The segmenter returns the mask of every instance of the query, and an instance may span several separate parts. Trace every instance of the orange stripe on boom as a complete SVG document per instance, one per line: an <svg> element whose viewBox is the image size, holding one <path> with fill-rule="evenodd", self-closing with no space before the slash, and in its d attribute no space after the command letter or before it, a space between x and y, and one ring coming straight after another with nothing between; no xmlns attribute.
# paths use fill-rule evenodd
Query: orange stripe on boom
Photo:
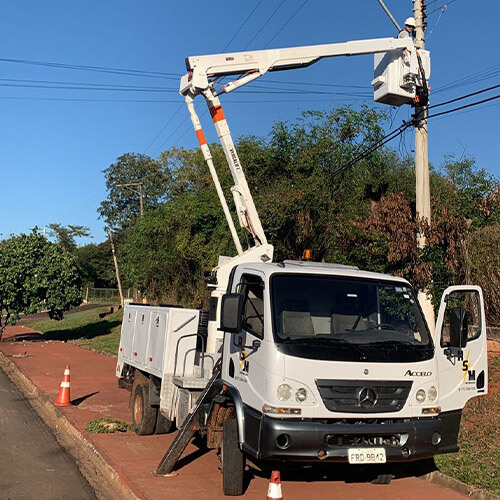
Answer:
<svg viewBox="0 0 500 500"><path fill-rule="evenodd" d="M226 119L223 111L221 107L221 106L210 107L210 113L212 117L214 123Z"/></svg>
<svg viewBox="0 0 500 500"><path fill-rule="evenodd" d="M196 130L196 134L198 139L201 146L207 143L204 133L202 129L198 129L200 130Z"/></svg>

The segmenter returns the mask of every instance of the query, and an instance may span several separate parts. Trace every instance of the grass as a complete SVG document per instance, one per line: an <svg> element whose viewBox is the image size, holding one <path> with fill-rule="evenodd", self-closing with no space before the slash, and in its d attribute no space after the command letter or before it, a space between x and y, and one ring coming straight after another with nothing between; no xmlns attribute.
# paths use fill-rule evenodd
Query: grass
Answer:
<svg viewBox="0 0 500 500"><path fill-rule="evenodd" d="M46 335L49 339L69 341L83 347L99 351L104 353L116 355L118 351L123 313L122 310L100 319L99 314L108 310L108 306L81 311L67 315L62 321L56 321L48 319L39 320L27 323L24 325Z"/></svg>
<svg viewBox="0 0 500 500"><path fill-rule="evenodd" d="M101 434L106 433L125 432L133 429L133 425L122 421L106 418L99 418L94 420L87 423L85 430L90 433L94 433Z"/></svg>
<svg viewBox="0 0 500 500"><path fill-rule="evenodd" d="M459 437L460 452L456 454L442 455L436 457L436 464L442 472L466 483L486 489L493 494L500 495L500 422L499 418L500 406L500 394L497 387L495 392L491 393L487 396L470 401L464 410ZM489 383L497 385L500 380L500 356L489 360Z"/></svg>

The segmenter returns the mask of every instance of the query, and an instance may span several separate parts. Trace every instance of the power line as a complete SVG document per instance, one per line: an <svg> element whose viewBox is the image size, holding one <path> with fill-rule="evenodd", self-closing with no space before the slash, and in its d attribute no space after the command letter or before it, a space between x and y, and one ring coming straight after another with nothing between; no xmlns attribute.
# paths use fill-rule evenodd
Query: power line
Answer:
<svg viewBox="0 0 500 500"><path fill-rule="evenodd" d="M429 109L446 105L465 99L499 88L500 88L500 84L498 84L493 86L461 96L458 97L450 100L429 106L428 105L428 109Z"/></svg>
<svg viewBox="0 0 500 500"><path fill-rule="evenodd" d="M30 100L45 101L78 102L85 102L126 103L178 103L179 99L171 100L125 99L98 99L76 98L63 98L41 97L8 96L7 96L0 96L0 99L13 100ZM241 100L235 100L227 101L233 104L273 103L303 103L308 102L315 103L330 102L331 99L320 98L318 99L263 99ZM336 99L336 101L342 102L363 101L367 100L364 98L353 98L347 99Z"/></svg>
<svg viewBox="0 0 500 500"><path fill-rule="evenodd" d="M298 13L308 2L310 0L304 0L304 1L289 18L282 26L277 32L268 42L264 47L264 49L268 47L269 45L283 30L292 20Z"/></svg>
<svg viewBox="0 0 500 500"><path fill-rule="evenodd" d="M500 65L497 64L467 76L448 83L440 87L433 91L434 94L473 84L474 83L478 83L495 77L500 75Z"/></svg>
<svg viewBox="0 0 500 500"><path fill-rule="evenodd" d="M70 64L42 61L37 61L20 59L4 58L0 58L0 62L33 65L75 70L97 72L135 76L169 79L178 80L180 74L167 72L149 71L124 68L118 68L98 66L94 66Z"/></svg>
<svg viewBox="0 0 500 500"><path fill-rule="evenodd" d="M356 89L371 90L370 86L349 85L339 84L332 84L320 82L302 82L286 81L266 80L266 83L271 84L277 84L298 85L315 86L332 87L351 88Z"/></svg>
<svg viewBox="0 0 500 500"><path fill-rule="evenodd" d="M246 50L249 46L256 38L262 31L267 25L274 16L280 9L285 2L285 0L282 0L280 4L278 6L267 19L264 23L252 38L246 45L243 50Z"/></svg>
<svg viewBox="0 0 500 500"><path fill-rule="evenodd" d="M123 86L123 87L107 85L98 86L70 85L39 84L19 83L0 83L0 87L27 88L54 89L52 90L75 90L98 91L130 92L156 92L177 93L178 89L174 88L146 87L132 87Z"/></svg>
<svg viewBox="0 0 500 500"><path fill-rule="evenodd" d="M93 87L105 87L114 88L137 89L148 90L152 89L157 90L161 90L178 91L174 88L152 86L130 85L108 84L102 83L80 82L45 80L24 79L4 78L0 78L0 81L8 82L25 83L29 83L57 85L77 85Z"/></svg>
<svg viewBox="0 0 500 500"><path fill-rule="evenodd" d="M448 110L437 113L432 114L427 117L428 119L440 116L449 114L454 112L472 107L492 101L500 98L500 94L498 94L498 95L478 101L461 106Z"/></svg>
<svg viewBox="0 0 500 500"><path fill-rule="evenodd" d="M183 106L184 103L181 102L179 106L162 128L151 141L144 151L144 155L146 153L151 146L164 131L166 128L172 121L178 113Z"/></svg>
<svg viewBox="0 0 500 500"><path fill-rule="evenodd" d="M226 45L222 51L223 52L225 52L228 47L246 24L250 18L260 5L262 2L262 0L259 0L259 1L256 6L252 10L247 17L236 31L233 36Z"/></svg>
<svg viewBox="0 0 500 500"><path fill-rule="evenodd" d="M429 16L438 11L442 9L446 10L450 4L451 4L457 0L449 0L451 1L447 2L440 6L427 13L427 16Z"/></svg>
<svg viewBox="0 0 500 500"><path fill-rule="evenodd" d="M337 169L333 172L332 176L336 176L342 173L350 168L354 165L370 155L378 149L402 134L406 129L414 124L414 120L407 121L409 122L404 122L401 126L394 130L390 132L370 146L364 150L358 155L353 159Z"/></svg>

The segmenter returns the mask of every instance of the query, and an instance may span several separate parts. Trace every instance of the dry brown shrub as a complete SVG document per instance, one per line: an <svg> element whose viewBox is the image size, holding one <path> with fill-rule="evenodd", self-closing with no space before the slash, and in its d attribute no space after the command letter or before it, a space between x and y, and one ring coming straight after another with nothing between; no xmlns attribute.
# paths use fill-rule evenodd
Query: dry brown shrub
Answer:
<svg viewBox="0 0 500 500"><path fill-rule="evenodd" d="M480 285L483 290L485 301L486 318L488 326L500 326L500 225L491 225L477 230L470 234L464 239L463 246L463 253L465 265L465 283L470 283Z"/></svg>

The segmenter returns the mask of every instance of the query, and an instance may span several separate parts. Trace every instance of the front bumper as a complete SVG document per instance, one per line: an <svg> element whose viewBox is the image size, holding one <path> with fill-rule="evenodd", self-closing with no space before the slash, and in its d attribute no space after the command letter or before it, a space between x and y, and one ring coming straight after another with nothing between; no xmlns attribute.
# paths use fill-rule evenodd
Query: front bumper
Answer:
<svg viewBox="0 0 500 500"><path fill-rule="evenodd" d="M385 447L387 462L402 462L428 458L440 453L458 452L457 439L461 416L461 410L441 414L437 417L425 418L400 419L391 424L388 419L377 419L371 422L369 418L343 421L329 421L271 418L244 405L244 441L241 446L246 452L258 459L309 462L324 460L331 461L348 462L348 448L377 447ZM435 437L439 434L439 444Z"/></svg>

